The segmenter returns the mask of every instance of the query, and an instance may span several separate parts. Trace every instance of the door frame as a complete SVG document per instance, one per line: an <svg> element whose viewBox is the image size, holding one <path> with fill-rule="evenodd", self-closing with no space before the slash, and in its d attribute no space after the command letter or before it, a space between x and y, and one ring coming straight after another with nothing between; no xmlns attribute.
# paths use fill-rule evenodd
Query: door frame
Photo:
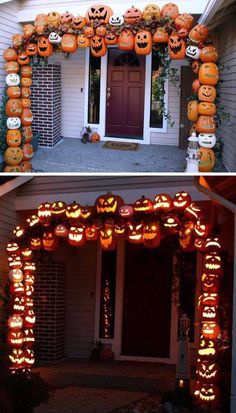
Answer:
<svg viewBox="0 0 236 413"><path fill-rule="evenodd" d="M145 72L144 95L144 108L143 131L143 139L121 138L106 136L106 95L107 85L108 63L108 53L101 58L101 72L100 95L100 120L99 124L94 124L88 123L88 93L89 63L90 49L86 47L85 60L85 84L84 82L85 99L84 124L89 126L100 134L102 141L113 141L118 142L120 141L130 143L151 144L151 133L167 133L167 119L163 118L163 128L151 128L149 125L150 118L151 94L151 74L152 54L145 56ZM165 83L165 95L164 99L166 108L168 112L168 80ZM108 46L108 48L113 48L118 46Z"/></svg>

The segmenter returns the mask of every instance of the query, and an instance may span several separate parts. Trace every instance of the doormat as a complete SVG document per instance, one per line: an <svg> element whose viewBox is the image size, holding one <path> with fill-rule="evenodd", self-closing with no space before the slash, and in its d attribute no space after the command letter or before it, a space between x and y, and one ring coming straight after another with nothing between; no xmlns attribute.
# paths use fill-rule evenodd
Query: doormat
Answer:
<svg viewBox="0 0 236 413"><path fill-rule="evenodd" d="M117 150L132 151L137 151L139 148L139 144L135 143L125 143L119 142L107 141L103 146L104 148Z"/></svg>

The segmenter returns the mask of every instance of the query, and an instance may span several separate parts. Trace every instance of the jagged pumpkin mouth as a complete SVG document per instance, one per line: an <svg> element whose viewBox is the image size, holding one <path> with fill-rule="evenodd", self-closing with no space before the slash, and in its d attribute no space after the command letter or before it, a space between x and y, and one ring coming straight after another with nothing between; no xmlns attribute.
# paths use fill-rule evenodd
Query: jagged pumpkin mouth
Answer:
<svg viewBox="0 0 236 413"><path fill-rule="evenodd" d="M91 9L92 12L95 12L95 13L95 16L89 15L88 18L89 16L89 21L93 21L96 20L101 21L106 20L107 16L107 11L105 11L103 15L97 13L99 12L96 12L94 11L96 10ZM105 10L103 9L99 11L101 12L100 13L101 13Z"/></svg>
<svg viewBox="0 0 236 413"><path fill-rule="evenodd" d="M171 53L172 52L175 54L179 53L181 51L182 47L182 45L180 45L178 46L169 48L171 49Z"/></svg>
<svg viewBox="0 0 236 413"><path fill-rule="evenodd" d="M102 49L102 44L98 46L92 46L94 51L97 53L99 53Z"/></svg>

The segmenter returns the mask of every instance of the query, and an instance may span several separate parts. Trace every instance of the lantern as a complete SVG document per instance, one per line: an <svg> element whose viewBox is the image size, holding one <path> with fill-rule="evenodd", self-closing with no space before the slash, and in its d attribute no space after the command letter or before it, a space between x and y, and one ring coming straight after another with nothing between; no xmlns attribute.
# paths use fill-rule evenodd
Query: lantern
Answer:
<svg viewBox="0 0 236 413"><path fill-rule="evenodd" d="M105 228L105 227L100 230L100 238L99 236L100 244L101 246L104 251L108 251L115 250L117 246L117 240L115 236L114 238L114 233L112 229L110 228Z"/></svg>
<svg viewBox="0 0 236 413"><path fill-rule="evenodd" d="M43 224L45 224L49 222L52 215L51 208L51 204L47 202L40 204L40 206L38 208L38 216L40 220Z"/></svg>
<svg viewBox="0 0 236 413"><path fill-rule="evenodd" d="M204 359L200 359L202 360L198 360L197 365L197 373L199 377L203 383L213 383L218 381L219 377L219 368L218 364L210 360Z"/></svg>
<svg viewBox="0 0 236 413"><path fill-rule="evenodd" d="M145 247L150 248L154 248L158 247L161 241L161 237L160 226L159 222L154 221L150 221L152 222L146 224L143 229L143 243Z"/></svg>
<svg viewBox="0 0 236 413"><path fill-rule="evenodd" d="M195 221L197 221L202 214L201 209L198 205L193 202L185 209L185 217Z"/></svg>
<svg viewBox="0 0 236 413"><path fill-rule="evenodd" d="M22 317L17 315L13 315L8 318L8 328L12 330L13 331L21 330L23 326L23 321Z"/></svg>
<svg viewBox="0 0 236 413"><path fill-rule="evenodd" d="M58 243L58 239L54 233L53 230L49 229L48 229L44 231L42 241L42 245L44 250L49 251L54 251L57 249Z"/></svg>
<svg viewBox="0 0 236 413"><path fill-rule="evenodd" d="M80 217L81 211L81 207L78 203L74 202L73 203L68 205L66 211L66 217L70 219L78 219Z"/></svg>
<svg viewBox="0 0 236 413"><path fill-rule="evenodd" d="M97 228L96 229L94 225L89 225L91 226L87 226L85 230L85 237L87 241L97 241L97 240L99 236L99 232Z"/></svg>
<svg viewBox="0 0 236 413"><path fill-rule="evenodd" d="M116 222L114 226L114 233L117 238L121 238L122 239L126 237L126 224L124 220L119 220L121 221Z"/></svg>
<svg viewBox="0 0 236 413"><path fill-rule="evenodd" d="M25 311L24 326L26 328L32 328L34 325L36 320L35 315L33 310L29 309L27 309L26 313Z"/></svg>
<svg viewBox="0 0 236 413"><path fill-rule="evenodd" d="M26 272L27 272L31 273L36 271L36 266L34 261L25 261L23 266L23 270Z"/></svg>
<svg viewBox="0 0 236 413"><path fill-rule="evenodd" d="M30 273L26 273L25 275L24 282L25 280L25 285L33 285L35 281L35 279L34 275Z"/></svg>
<svg viewBox="0 0 236 413"><path fill-rule="evenodd" d="M205 293L205 292L199 297L199 301L198 305L201 309L206 305L218 306L219 304L219 295L216 293Z"/></svg>
<svg viewBox="0 0 236 413"><path fill-rule="evenodd" d="M183 221L181 224L179 231L179 242L181 247L185 250L191 250L193 247L193 236L192 238L193 233L194 225L193 221L189 220L187 221Z"/></svg>
<svg viewBox="0 0 236 413"><path fill-rule="evenodd" d="M130 243L139 244L141 244L143 241L143 236L142 238L143 232L143 226L141 223L133 221L132 221L128 223L127 228L127 238Z"/></svg>
<svg viewBox="0 0 236 413"><path fill-rule="evenodd" d="M24 247L22 250L22 259L25 260L29 260L33 258L33 251L28 247Z"/></svg>
<svg viewBox="0 0 236 413"><path fill-rule="evenodd" d="M119 215L123 218L128 218L132 216L134 211L132 205L122 205L119 209Z"/></svg>
<svg viewBox="0 0 236 413"><path fill-rule="evenodd" d="M8 259L8 265L10 269L14 269L16 270L22 268L23 264L22 263L21 257L19 256L9 256Z"/></svg>
<svg viewBox="0 0 236 413"><path fill-rule="evenodd" d="M23 296L25 291L24 286L22 282L15 282L10 285L10 291L11 295L22 296Z"/></svg>
<svg viewBox="0 0 236 413"><path fill-rule="evenodd" d="M11 242L8 242L6 249L6 251L8 255L17 255L21 253L20 247L18 243L14 241L9 241Z"/></svg>
<svg viewBox="0 0 236 413"><path fill-rule="evenodd" d="M191 203L192 202L191 197L187 192L183 191L176 193L173 199L173 204L174 208L178 209L179 210L183 210L188 207Z"/></svg>
<svg viewBox="0 0 236 413"><path fill-rule="evenodd" d="M110 192L108 192L108 193L97 198L95 202L95 207L98 214L114 214L118 213L119 209L124 203L123 199L119 196L118 195L114 195Z"/></svg>
<svg viewBox="0 0 236 413"><path fill-rule="evenodd" d="M218 346L216 341L212 339L207 338L202 335L201 334L200 339L198 351L198 356L205 359L214 359L218 351Z"/></svg>
<svg viewBox="0 0 236 413"><path fill-rule="evenodd" d="M24 353L22 349L12 349L11 353L9 354L9 358L11 362L13 368L21 368L23 364L24 360Z"/></svg>
<svg viewBox="0 0 236 413"><path fill-rule="evenodd" d="M27 218L26 222L27 222L30 228L31 228L39 224L40 220L38 216L36 215L32 215L31 217Z"/></svg>
<svg viewBox="0 0 236 413"><path fill-rule="evenodd" d="M11 347L15 349L21 349L23 345L23 333L20 331L10 331L8 334L7 338L7 342L9 345Z"/></svg>
<svg viewBox="0 0 236 413"><path fill-rule="evenodd" d="M15 283L19 283L23 281L23 272L19 269L12 269L9 273L9 279L10 281ZM17 256L16 258L18 258Z"/></svg>
<svg viewBox="0 0 236 413"><path fill-rule="evenodd" d="M66 210L67 208L67 204L65 202L61 201L55 201L51 206L51 213L55 216L61 216L65 215Z"/></svg>
<svg viewBox="0 0 236 413"><path fill-rule="evenodd" d="M151 213L153 210L153 204L151 200L150 199L143 196L135 202L134 207L134 212L137 213Z"/></svg>
<svg viewBox="0 0 236 413"><path fill-rule="evenodd" d="M85 235L85 224L84 226L81 222L80 224L72 226L69 228L68 239L69 244L73 246L82 246L84 245L86 240Z"/></svg>
<svg viewBox="0 0 236 413"><path fill-rule="evenodd" d="M30 248L33 250L40 250L42 246L42 242L41 238L37 237L33 237L31 238L30 239Z"/></svg>
<svg viewBox="0 0 236 413"><path fill-rule="evenodd" d="M34 293L34 289L33 285L27 284L25 286L25 293L26 297L30 297L30 299L33 293Z"/></svg>
<svg viewBox="0 0 236 413"><path fill-rule="evenodd" d="M217 274L222 274L222 263L221 258L218 252L214 251L211 251L204 256L203 264L204 272L208 273Z"/></svg>
<svg viewBox="0 0 236 413"><path fill-rule="evenodd" d="M94 208L92 206L84 205L86 206L81 206L81 217L83 220L87 220L91 218L94 212Z"/></svg>
<svg viewBox="0 0 236 413"><path fill-rule="evenodd" d="M219 336L221 331L219 326L218 323L217 323L213 321L204 321L202 324L201 334L205 337L211 339L215 339Z"/></svg>
<svg viewBox="0 0 236 413"><path fill-rule="evenodd" d="M13 298L12 303L12 310L13 314L21 316L24 315L25 307L25 301L24 297L21 297L17 296Z"/></svg>
<svg viewBox="0 0 236 413"><path fill-rule="evenodd" d="M14 236L18 238L21 238L25 236L26 232L25 228L21 226L16 226L13 231Z"/></svg>
<svg viewBox="0 0 236 413"><path fill-rule="evenodd" d="M24 366L27 367L32 367L32 366L35 362L35 360L34 353L32 349L26 348L24 351Z"/></svg>
<svg viewBox="0 0 236 413"><path fill-rule="evenodd" d="M204 306L202 310L201 317L204 322L207 321L216 321L218 317L217 310L218 309L214 306Z"/></svg>
<svg viewBox="0 0 236 413"><path fill-rule="evenodd" d="M165 214L167 215L162 216L162 220L165 231L168 235L177 233L178 232L179 224L179 220L176 214L172 213Z"/></svg>
<svg viewBox="0 0 236 413"><path fill-rule="evenodd" d="M220 391L218 386L215 384L213 384L201 383L198 396L201 402L206 403L204 404L209 404L213 406L217 403L217 401L219 398Z"/></svg>
<svg viewBox="0 0 236 413"><path fill-rule="evenodd" d="M219 241L219 238L217 237L213 238L207 238L205 242L205 251L220 251L221 249L221 245Z"/></svg>

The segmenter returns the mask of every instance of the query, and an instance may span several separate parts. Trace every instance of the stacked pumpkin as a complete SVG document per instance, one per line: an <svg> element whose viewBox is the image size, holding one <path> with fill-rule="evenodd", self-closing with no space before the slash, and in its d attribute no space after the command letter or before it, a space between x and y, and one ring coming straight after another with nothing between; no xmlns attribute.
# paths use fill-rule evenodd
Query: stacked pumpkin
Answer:
<svg viewBox="0 0 236 413"><path fill-rule="evenodd" d="M187 48L186 55L192 59L192 71L199 76L193 83L193 91L197 94L197 98L189 102L188 107L188 117L190 121L194 122L193 129L191 129L198 133L198 141L200 146L199 155L200 160L199 165L199 172L210 172L214 168L215 162L215 156L213 148L216 143L216 126L215 117L217 110L215 102L217 97L217 93L216 86L219 80L219 73L217 64L218 58L218 54L216 48L211 44L207 44L208 30L206 26L198 24L190 31L189 36L191 43Z"/></svg>

